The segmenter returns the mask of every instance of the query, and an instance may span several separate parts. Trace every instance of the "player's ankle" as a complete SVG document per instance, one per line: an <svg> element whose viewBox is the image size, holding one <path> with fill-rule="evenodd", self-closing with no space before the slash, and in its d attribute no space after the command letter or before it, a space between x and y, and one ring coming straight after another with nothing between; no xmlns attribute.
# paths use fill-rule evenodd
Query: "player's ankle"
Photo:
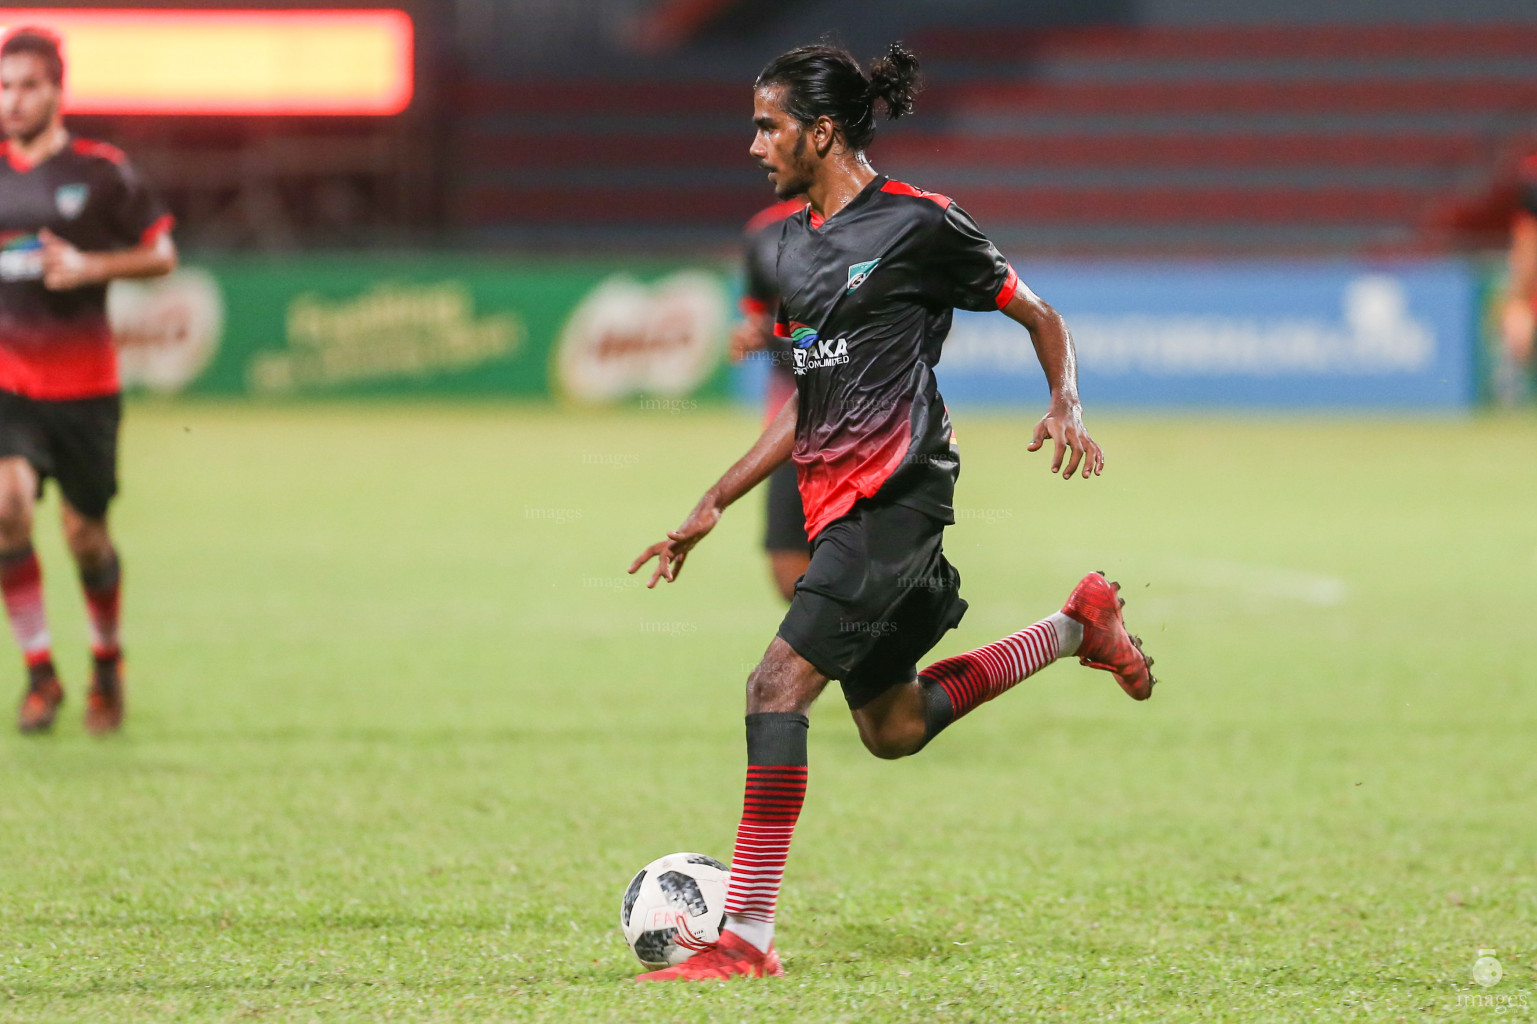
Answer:
<svg viewBox="0 0 1537 1024"><path fill-rule="evenodd" d="M29 686L34 689L46 682L57 680L57 672L50 656L37 657L28 655L27 662L27 669Z"/></svg>
<svg viewBox="0 0 1537 1024"><path fill-rule="evenodd" d="M1084 631L1083 624L1061 611L1051 614L1048 619L1056 633L1059 648L1057 655L1057 659L1075 656L1082 642Z"/></svg>
<svg viewBox="0 0 1537 1024"><path fill-rule="evenodd" d="M762 953L766 953L772 946L774 934L774 923L765 922L728 915L724 931L729 931L752 945Z"/></svg>

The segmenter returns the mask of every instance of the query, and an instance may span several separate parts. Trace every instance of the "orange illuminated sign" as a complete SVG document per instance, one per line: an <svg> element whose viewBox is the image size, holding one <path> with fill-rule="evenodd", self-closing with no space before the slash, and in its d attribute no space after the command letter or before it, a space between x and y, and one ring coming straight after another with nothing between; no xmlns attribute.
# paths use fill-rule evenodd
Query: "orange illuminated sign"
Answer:
<svg viewBox="0 0 1537 1024"><path fill-rule="evenodd" d="M72 113L304 115L386 115L401 112L410 102L413 86L413 25L408 15L399 10L290 10L228 11L85 9L0 9L0 33L22 26L46 27L63 39L66 64L66 109Z"/></svg>

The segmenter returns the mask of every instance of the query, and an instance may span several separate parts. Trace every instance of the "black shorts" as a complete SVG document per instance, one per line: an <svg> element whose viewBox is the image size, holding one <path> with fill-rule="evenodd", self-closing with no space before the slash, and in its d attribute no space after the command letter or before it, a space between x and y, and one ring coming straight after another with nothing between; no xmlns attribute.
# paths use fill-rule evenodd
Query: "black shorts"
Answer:
<svg viewBox="0 0 1537 1024"><path fill-rule="evenodd" d="M69 400L36 400L0 389L0 457L24 457L39 475L39 494L46 478L56 479L65 499L77 511L90 518L104 518L109 504L117 492L117 450L121 411L121 395L115 395Z"/></svg>
<svg viewBox="0 0 1537 1024"><path fill-rule="evenodd" d="M766 520L764 548L769 551L807 551L811 547L805 531L805 516L797 479L797 472L793 461L787 461L768 477Z"/></svg>
<svg viewBox="0 0 1537 1024"><path fill-rule="evenodd" d="M827 525L813 541L810 566L800 581L777 635L824 675L840 681L849 707L860 708L893 686L907 683L915 677L917 664L962 617L968 605L959 595L960 574L942 555L943 522L923 512L900 504L862 500L847 514Z"/></svg>

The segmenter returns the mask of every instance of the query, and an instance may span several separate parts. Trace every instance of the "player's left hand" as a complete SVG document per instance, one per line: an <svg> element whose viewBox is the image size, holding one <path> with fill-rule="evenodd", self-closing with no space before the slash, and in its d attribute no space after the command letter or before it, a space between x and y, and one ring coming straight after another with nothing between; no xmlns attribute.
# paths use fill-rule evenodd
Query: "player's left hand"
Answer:
<svg viewBox="0 0 1537 1024"><path fill-rule="evenodd" d="M1083 478L1103 473L1104 456L1100 447L1093 440L1082 421L1081 407L1077 401L1054 397L1046 415L1037 424L1028 450L1033 452L1041 449L1048 437L1056 442L1050 471L1054 474L1061 472L1064 479L1071 479L1081 466ZM1063 462L1070 451L1071 458Z"/></svg>
<svg viewBox="0 0 1537 1024"><path fill-rule="evenodd" d="M651 545L629 567L628 572L633 575L654 557L658 559L658 564L647 584L648 589L653 588L661 578L673 583L692 548L709 533L720 519L723 510L712 494L706 494L695 507L681 526L676 530L667 532L667 540Z"/></svg>
<svg viewBox="0 0 1537 1024"><path fill-rule="evenodd" d="M730 336L729 355L733 362L740 362L748 353L765 348L772 335L772 323L767 316L759 314L749 314L733 329Z"/></svg>
<svg viewBox="0 0 1537 1024"><path fill-rule="evenodd" d="M94 282L88 273L88 258L72 245L45 228L38 233L42 248L43 284L50 290L58 291L74 289Z"/></svg>

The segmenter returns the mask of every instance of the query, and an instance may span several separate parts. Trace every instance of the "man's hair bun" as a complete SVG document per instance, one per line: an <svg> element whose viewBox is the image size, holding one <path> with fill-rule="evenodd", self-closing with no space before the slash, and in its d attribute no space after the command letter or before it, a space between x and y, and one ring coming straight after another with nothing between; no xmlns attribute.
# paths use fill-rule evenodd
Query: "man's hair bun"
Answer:
<svg viewBox="0 0 1537 1024"><path fill-rule="evenodd" d="M904 48L900 42L893 42L890 47L887 55L872 61L869 71L871 102L878 100L884 105L889 118L896 119L913 112L914 100L919 88L919 61L913 53Z"/></svg>

